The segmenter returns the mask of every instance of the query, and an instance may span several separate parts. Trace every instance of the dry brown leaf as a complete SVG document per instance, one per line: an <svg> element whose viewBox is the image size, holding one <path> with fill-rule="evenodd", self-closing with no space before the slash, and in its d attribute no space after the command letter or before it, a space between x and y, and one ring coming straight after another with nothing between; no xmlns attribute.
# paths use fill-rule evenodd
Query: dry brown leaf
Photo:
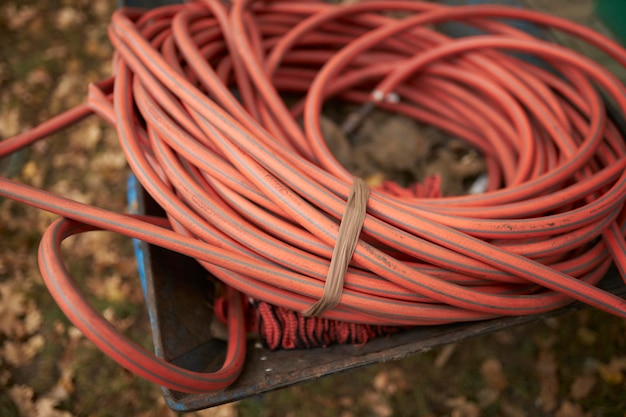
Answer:
<svg viewBox="0 0 626 417"><path fill-rule="evenodd" d="M62 195L67 198L84 204L93 204L93 193L84 192L77 188L75 184L70 183L70 181L64 180L60 180L53 185L50 190L56 194Z"/></svg>
<svg viewBox="0 0 626 417"><path fill-rule="evenodd" d="M20 342L12 340L6 340L3 345L2 354L6 361L11 365L15 367L21 367L30 363L36 355L42 351L45 344L43 336L39 334L30 337L26 342Z"/></svg>
<svg viewBox="0 0 626 417"><path fill-rule="evenodd" d="M7 386L8 383L11 378L11 373L10 371L6 369L2 369L1 371L0 369L0 386L4 387Z"/></svg>
<svg viewBox="0 0 626 417"><path fill-rule="evenodd" d="M377 392L389 395L394 395L400 392L404 392L409 388L404 371L399 368L395 367L390 369L386 369L380 372L373 378L372 383Z"/></svg>
<svg viewBox="0 0 626 417"><path fill-rule="evenodd" d="M26 334L31 335L38 331L41 327L43 321L43 317L41 312L36 306L33 302L28 303L28 307L23 320L24 328Z"/></svg>
<svg viewBox="0 0 626 417"><path fill-rule="evenodd" d="M56 214L46 211L37 211L35 215L36 221L36 230L43 234L52 222L57 218ZM37 282L41 282L41 274L36 274L37 278L38 278ZM32 222L32 217L31 220Z"/></svg>
<svg viewBox="0 0 626 417"><path fill-rule="evenodd" d="M69 103L75 103L80 101L79 97L83 97L83 93L85 90L84 81L81 76L68 72L67 72L61 75L57 81L57 85L52 94L49 107L50 111L54 113L57 113L68 107Z"/></svg>
<svg viewBox="0 0 626 417"><path fill-rule="evenodd" d="M499 409L501 413L502 417L526 417L527 413L519 406L503 399L499 404Z"/></svg>
<svg viewBox="0 0 626 417"><path fill-rule="evenodd" d="M35 161L31 160L32 161L29 161L23 166L21 174L23 179L27 181L30 181L36 175L38 170L37 168L37 164Z"/></svg>
<svg viewBox="0 0 626 417"><path fill-rule="evenodd" d="M36 17L38 13L38 9L34 6L28 5L21 6L19 7L14 4L9 3L3 8L2 12L5 17L5 20L8 24L9 29L13 30L17 30L24 27L26 25Z"/></svg>
<svg viewBox="0 0 626 417"><path fill-rule="evenodd" d="M30 287L26 283L13 280L0 284L0 333L1 333L13 339L19 339L32 334L39 330L42 320L41 312L36 307L33 301L26 302L24 293Z"/></svg>
<svg viewBox="0 0 626 417"><path fill-rule="evenodd" d="M579 327L577 330L577 338L583 345L587 346L591 346L595 344L598 338L598 333L586 327Z"/></svg>
<svg viewBox="0 0 626 417"><path fill-rule="evenodd" d="M355 402L353 397L344 396L340 398L339 398L338 402L342 407L349 408L353 407Z"/></svg>
<svg viewBox="0 0 626 417"><path fill-rule="evenodd" d="M387 371L385 370L384 370L380 372L372 379L372 384L377 392L384 392L389 382L389 376Z"/></svg>
<svg viewBox="0 0 626 417"><path fill-rule="evenodd" d="M132 289L128 283L123 282L121 277L119 274L115 274L104 279L92 279L88 281L88 288L93 295L108 302L118 302L127 299Z"/></svg>
<svg viewBox="0 0 626 417"><path fill-rule="evenodd" d="M103 137L102 127L100 122L95 119L90 119L80 125L77 130L71 132L69 136L69 147L73 150L79 151L84 150L88 150L93 151Z"/></svg>
<svg viewBox="0 0 626 417"><path fill-rule="evenodd" d="M554 417L588 417L590 414L584 412L583 407L579 404L575 404L568 401L564 401L556 412Z"/></svg>
<svg viewBox="0 0 626 417"><path fill-rule="evenodd" d="M45 397L59 402L67 400L74 391L74 384L73 380L74 376L74 371L73 367L66 364L59 364L58 368L60 372L60 376L58 380L54 386L46 393Z"/></svg>
<svg viewBox="0 0 626 417"><path fill-rule="evenodd" d="M20 412L21 417L72 417L71 413L65 411L57 410L56 407L59 403L58 399L52 398L47 396L34 400L34 392L32 388L24 385L17 385L9 388L9 395Z"/></svg>
<svg viewBox="0 0 626 417"><path fill-rule="evenodd" d="M37 400L35 404L36 412L37 417L72 417L72 413L65 411L57 410L56 407L58 405L58 401L54 399L45 397Z"/></svg>
<svg viewBox="0 0 626 417"><path fill-rule="evenodd" d="M10 69L9 65L3 62L0 62L0 84L1 84L8 80L10 76ZM3 99L0 105L4 105L4 101Z"/></svg>
<svg viewBox="0 0 626 417"><path fill-rule="evenodd" d="M500 396L500 391L496 389L488 387L485 387L479 391L477 397L479 406L482 408L485 408L497 402Z"/></svg>
<svg viewBox="0 0 626 417"><path fill-rule="evenodd" d="M446 400L445 405L453 410L451 412L451 417L480 417L480 409L478 405L464 397L457 397L450 399Z"/></svg>
<svg viewBox="0 0 626 417"><path fill-rule="evenodd" d="M591 374L586 374L579 376L575 379L570 387L570 397L575 400L579 400L584 398L588 396L591 392L596 384L597 380L595 376Z"/></svg>
<svg viewBox="0 0 626 417"><path fill-rule="evenodd" d="M81 340L85 337L84 336L83 334L79 329L74 326L70 326L67 330L68 338L69 336L70 341L75 343L76 341Z"/></svg>
<svg viewBox="0 0 626 417"><path fill-rule="evenodd" d="M91 10L94 15L104 20L108 20L108 16L112 13L111 4L113 3L107 2L96 1L91 3Z"/></svg>
<svg viewBox="0 0 626 417"><path fill-rule="evenodd" d="M14 108L10 108L4 109L0 114L0 138L7 138L19 133L20 129L20 109L16 107Z"/></svg>
<svg viewBox="0 0 626 417"><path fill-rule="evenodd" d="M535 366L536 373L539 380L540 388L539 402L544 411L551 411L555 409L557 405L557 396L559 388L559 382L557 373L558 367L553 352L544 349L540 351L538 359Z"/></svg>
<svg viewBox="0 0 626 417"><path fill-rule="evenodd" d="M137 317L131 315L125 318L118 318L113 309L114 308L108 307L102 312L102 316L119 330L123 332L129 329L136 321Z"/></svg>
<svg viewBox="0 0 626 417"><path fill-rule="evenodd" d="M377 392L369 390L366 390L363 395L363 399L365 403L369 406L373 414L377 417L390 417L393 413L393 411L387 400L384 396Z"/></svg>
<svg viewBox="0 0 626 417"><path fill-rule="evenodd" d="M456 344L448 344L443 347L433 362L433 366L437 369L442 369L447 363L452 356L456 348Z"/></svg>
<svg viewBox="0 0 626 417"><path fill-rule="evenodd" d="M94 252L93 256L94 266L96 268L104 268L104 267L117 265L117 263L121 261L119 253L113 250L102 250L105 246L101 246L99 251Z"/></svg>
<svg viewBox="0 0 626 417"><path fill-rule="evenodd" d="M602 379L607 383L612 385L616 385L621 384L624 380L624 373L626 370L626 357L617 357L610 360L609 364L600 364L598 368L599 373Z"/></svg>
<svg viewBox="0 0 626 417"><path fill-rule="evenodd" d="M9 337L18 338L24 336L23 325L19 318L25 312L24 294L18 290L11 280L10 282L0 283L0 332Z"/></svg>
<svg viewBox="0 0 626 417"><path fill-rule="evenodd" d="M66 58L68 54L68 49L67 45L57 44L59 45L53 45L47 48L43 53L42 58L46 60L58 60Z"/></svg>
<svg viewBox="0 0 626 417"><path fill-rule="evenodd" d="M26 78L26 82L28 85L47 88L51 85L52 79L49 72L43 67L38 67L29 72Z"/></svg>
<svg viewBox="0 0 626 417"><path fill-rule="evenodd" d="M92 163L91 169L101 175L106 175L117 174L126 167L127 162L124 154L121 151L113 150L111 151L99 153Z"/></svg>
<svg viewBox="0 0 626 417"><path fill-rule="evenodd" d="M508 383L507 378L503 371L501 362L496 358L488 358L482 363L481 368L481 373L488 387L497 390L502 391L507 387Z"/></svg>
<svg viewBox="0 0 626 417"><path fill-rule="evenodd" d="M72 7L67 6L58 10L56 17L56 25L58 29L63 30L68 29L75 26L80 24L84 21L85 17L83 13Z"/></svg>
<svg viewBox="0 0 626 417"><path fill-rule="evenodd" d="M24 385L13 385L9 390L9 395L11 399L15 405L18 409L21 417L36 417L36 410L35 405L33 401L34 392L32 388Z"/></svg>

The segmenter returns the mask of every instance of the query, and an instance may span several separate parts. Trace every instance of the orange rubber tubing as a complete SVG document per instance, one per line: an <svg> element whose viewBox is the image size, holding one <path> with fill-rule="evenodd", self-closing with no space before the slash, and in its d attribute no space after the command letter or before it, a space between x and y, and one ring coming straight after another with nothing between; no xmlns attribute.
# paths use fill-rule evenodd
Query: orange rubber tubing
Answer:
<svg viewBox="0 0 626 417"><path fill-rule="evenodd" d="M245 358L244 295L300 312L319 299L353 176L334 159L321 134L319 123L324 103L333 98L401 113L468 141L484 155L488 166L488 189L482 194L434 199L413 198L397 187L372 189L360 240L347 273L341 303L322 315L332 319L380 325L431 325L551 311L577 300L621 317L626 317L626 301L596 286L613 263L626 278L626 146L622 131L607 114L603 93L623 117L626 113L626 89L612 74L584 56L497 21L508 18L564 31L604 51L626 68L626 50L606 37L566 20L523 9L498 6L448 6L408 1L374 1L339 7L316 1L232 1L230 7L217 0L201 0L152 10L121 9L114 14L108 33L115 48L114 76L90 87L87 102L45 122L36 128L0 142L0 156L7 155L94 113L115 126L130 167L145 189L166 211L167 219L125 215L86 205L1 177L0 195L61 215L42 238L39 254L40 269L50 292L72 322L102 350L126 368L147 379L179 391L197 393L225 388L238 378ZM100 229L113 231L194 257L215 277L228 286L229 347L222 370L207 375L176 367L139 348L109 325L88 303L64 267L58 246L68 236ZM432 25L458 20L480 30L482 35L453 39L434 30ZM281 95L296 92L302 99L288 108ZM408 12L403 20L394 20L384 12Z"/></svg>

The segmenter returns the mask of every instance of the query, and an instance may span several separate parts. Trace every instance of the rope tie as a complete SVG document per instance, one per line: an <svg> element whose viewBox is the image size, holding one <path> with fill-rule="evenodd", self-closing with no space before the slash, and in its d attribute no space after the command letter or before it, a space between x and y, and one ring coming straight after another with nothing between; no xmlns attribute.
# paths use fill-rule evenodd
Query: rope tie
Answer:
<svg viewBox="0 0 626 417"><path fill-rule="evenodd" d="M340 223L339 230L331 259L322 297L318 301L303 312L304 316L318 316L340 303L346 273L357 244L362 228L366 213L367 202L369 197L369 187L361 178L355 177L346 203L346 207Z"/></svg>

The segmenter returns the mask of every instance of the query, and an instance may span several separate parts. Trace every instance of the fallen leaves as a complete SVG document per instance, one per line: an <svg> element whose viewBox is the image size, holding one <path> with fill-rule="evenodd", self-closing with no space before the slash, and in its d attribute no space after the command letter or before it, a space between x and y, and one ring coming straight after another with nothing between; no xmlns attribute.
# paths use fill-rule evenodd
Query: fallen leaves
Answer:
<svg viewBox="0 0 626 417"><path fill-rule="evenodd" d="M382 393L388 396L392 396L409 390L409 386L407 381L407 377L404 371L400 368L396 367L392 367L392 368L381 371L373 378L372 383L373 386L377 392Z"/></svg>
<svg viewBox="0 0 626 417"><path fill-rule="evenodd" d="M502 364L497 358L491 357L483 361L480 371L486 386L480 390L478 394L480 407L484 408L497 402L500 397L500 393L508 387L508 380L503 370Z"/></svg>
<svg viewBox="0 0 626 417"><path fill-rule="evenodd" d="M45 344L45 341L42 335L38 334L28 338L23 342L11 340L6 340L3 345L1 352L2 357L11 365L15 367L22 367L30 363L36 355L40 353L43 349Z"/></svg>
<svg viewBox="0 0 626 417"><path fill-rule="evenodd" d="M626 356L621 357L617 357L613 358L606 364L600 364L598 367L598 371L603 381L611 385L618 385L624 383L624 374L626 371Z"/></svg>
<svg viewBox="0 0 626 417"><path fill-rule="evenodd" d="M24 312L25 308L24 294L20 292L16 291L14 284L10 282L0 284L0 332L9 337L19 337L24 335L19 318Z"/></svg>
<svg viewBox="0 0 626 417"><path fill-rule="evenodd" d="M571 383L569 394L573 400L581 400L587 397L591 392L596 385L597 384L597 380L596 376L590 373L586 373L579 376Z"/></svg>
<svg viewBox="0 0 626 417"><path fill-rule="evenodd" d="M39 165L35 160L30 160L24 164L21 173L21 177L23 181L35 187L41 187L45 181L46 175L46 170L40 169Z"/></svg>
<svg viewBox="0 0 626 417"><path fill-rule="evenodd" d="M33 400L34 394L33 389L27 386L21 385L14 385L9 390L9 395L13 402L17 407L19 411L21 416L34 416L36 412Z"/></svg>
<svg viewBox="0 0 626 417"><path fill-rule="evenodd" d="M559 381L557 373L558 365L554 353L546 349L541 349L535 367L536 374L540 385L540 393L537 401L543 410L548 412L553 410L558 406L557 397L559 390Z"/></svg>
<svg viewBox="0 0 626 417"><path fill-rule="evenodd" d="M70 132L69 137L69 142L68 147L72 150L71 155L77 152L90 151L94 151L96 147L100 142L103 137L103 126L101 122L95 118L93 119L89 119L82 123Z"/></svg>
<svg viewBox="0 0 626 417"><path fill-rule="evenodd" d="M0 139L7 138L19 133L20 129L19 120L20 122L20 110L17 106L13 108L7 108L0 112Z"/></svg>
<svg viewBox="0 0 626 417"><path fill-rule="evenodd" d="M52 95L49 105L50 111L56 114L67 108L80 102L84 97L84 92L86 91L85 80L79 73L68 72L60 76L54 89Z"/></svg>
<svg viewBox="0 0 626 417"><path fill-rule="evenodd" d="M508 385L508 380L505 374L504 374L502 365L500 361L496 358L488 358L482 363L481 368L481 373L486 384L490 388L495 390L500 391L504 390Z"/></svg>
<svg viewBox="0 0 626 417"><path fill-rule="evenodd" d="M591 417L591 413L585 413L581 405L580 404L576 404L566 400L562 402L559 408L554 415L556 417Z"/></svg>
<svg viewBox="0 0 626 417"><path fill-rule="evenodd" d="M24 385L15 385L9 389L9 395L12 400L20 412L21 417L72 417L72 413L56 409L59 403L57 399L45 396L36 399L32 388Z"/></svg>
<svg viewBox="0 0 626 417"><path fill-rule="evenodd" d="M361 399L368 407L371 411L374 416L379 417L391 417L393 414L393 410L390 405L388 400L385 396L378 392L371 390L366 390L362 395Z"/></svg>
<svg viewBox="0 0 626 417"><path fill-rule="evenodd" d="M99 154L96 159L92 161L93 167L92 167L98 174L109 178L113 175L118 176L120 171L123 171L127 164L124 154L120 151L108 151Z"/></svg>
<svg viewBox="0 0 626 417"><path fill-rule="evenodd" d="M35 405L36 413L36 417L72 417L71 413L67 411L63 411L56 409L58 402L57 400L50 398L45 397L36 401Z"/></svg>
<svg viewBox="0 0 626 417"><path fill-rule="evenodd" d="M41 313L32 300L27 300L25 295L28 285L14 281L8 281L0 284L0 333L13 339L19 339L33 334L40 328L42 321Z"/></svg>
<svg viewBox="0 0 626 417"><path fill-rule="evenodd" d="M56 12L56 16L55 23L57 28L61 30L66 30L81 24L85 19L85 15L75 8L70 6L66 6L61 8Z"/></svg>
<svg viewBox="0 0 626 417"><path fill-rule="evenodd" d="M103 279L96 279L96 278L89 280L88 285L92 293L97 297L111 303L120 302L128 298L134 288L127 282L124 282L119 274L116 273Z"/></svg>
<svg viewBox="0 0 626 417"><path fill-rule="evenodd" d="M43 88L49 88L52 84L52 78L49 72L43 67L37 67L28 73L26 77L26 82L28 85L35 86Z"/></svg>
<svg viewBox="0 0 626 417"><path fill-rule="evenodd" d="M596 332L584 326L577 329L577 337L581 344L588 346L592 346L597 342L598 336Z"/></svg>
<svg viewBox="0 0 626 417"><path fill-rule="evenodd" d="M4 199L0 204L0 367L0 391L6 389L7 401L13 402L23 417L69 417L72 413L59 408L72 408L85 399L72 399L76 375L93 372L101 363L83 364L80 360L88 342L76 328L58 320L47 320L59 313L51 300L34 291L43 291L35 253L38 238L55 216L45 212L27 210ZM64 7L50 9L41 2L23 7L19 2L9 1L0 3L0 32L6 42L0 46L0 56L9 58L0 62L0 140L15 135L85 99L88 83L96 80L110 69L111 48L106 39L106 25L114 5L109 2L64 3ZM105 137L104 123L92 117L76 128L65 131L56 138L36 143L30 148L28 161L23 165L18 165L13 174L21 181L50 190L55 189L70 197L107 206L115 193L119 196L118 211L124 208L124 188L126 171L124 167L114 176L111 172L121 165L116 141L110 140L105 147L117 149L101 155L98 166L109 174L109 182L101 182L88 193L81 182L88 162L93 159ZM94 267L95 276L103 277L103 270L119 270L125 278L108 274L111 279L104 279L104 299L117 301L130 293L132 303L139 300L139 283L131 292L128 282L129 270L135 272L134 260L120 260L120 252L129 249L115 240L95 238L79 255L87 258L86 265ZM106 314L121 328L127 328L136 320L136 316L119 317L111 309ZM90 11L98 14L101 24L87 26L81 36L67 36L77 26L93 20ZM147 407L129 393L121 393L119 398ZM44 317L39 308L45 308L45 315L48 328L42 328ZM84 285L83 274L77 274L79 285ZM98 415L100 409L89 409L89 415ZM90 51L78 51L86 44L90 45ZM153 399L159 396L158 387L154 387ZM76 268L68 256L68 267ZM93 262L89 264L89 255L94 253ZM85 59L91 53L93 60ZM79 363L85 369L76 369ZM7 24L12 32L6 33Z"/></svg>
<svg viewBox="0 0 626 417"><path fill-rule="evenodd" d="M36 17L38 13L38 9L30 5L25 5L19 6L15 4L9 3L3 7L1 11L8 25L8 28L12 30L17 30L24 27Z"/></svg>
<svg viewBox="0 0 626 417"><path fill-rule="evenodd" d="M433 365L436 369L440 369L444 368L453 355L457 345L455 344L449 344L441 348L438 354L433 363Z"/></svg>
<svg viewBox="0 0 626 417"><path fill-rule="evenodd" d="M471 401L464 397L456 397L458 398L453 398L446 401L445 405L452 409L450 416L453 417L479 417L481 413L480 408L475 402Z"/></svg>
<svg viewBox="0 0 626 417"><path fill-rule="evenodd" d="M368 389L363 393L362 398L375 417L389 417L394 414L390 403L390 399L399 394L407 392L410 388L407 376L401 368L397 367L389 367L378 372L372 379L372 385L374 390ZM345 397L343 401L346 407L352 406L355 401Z"/></svg>

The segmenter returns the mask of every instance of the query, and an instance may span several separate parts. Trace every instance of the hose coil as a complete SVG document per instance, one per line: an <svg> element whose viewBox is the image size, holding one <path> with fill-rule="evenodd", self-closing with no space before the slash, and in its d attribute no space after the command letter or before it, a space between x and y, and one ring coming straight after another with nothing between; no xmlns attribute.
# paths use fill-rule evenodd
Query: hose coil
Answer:
<svg viewBox="0 0 626 417"><path fill-rule="evenodd" d="M448 6L410 1L380 1L338 7L317 1L232 1L228 7L217 0L200 0L146 11L122 9L113 15L108 34L115 48L114 77L92 86L86 103L0 144L0 155L6 155L95 112L115 127L131 169L151 196L166 210L167 219L110 213L0 177L0 195L62 215L43 237L39 254L40 270L53 296L74 324L108 355L138 375L175 390L199 393L231 385L241 370L246 352L242 294L293 311L303 311L322 296L324 282L353 178L330 153L320 131L320 115L325 101L338 99L401 113L466 140L485 156L488 168L488 187L484 194L433 199L409 197L392 189L371 189L361 235L346 274L339 305L322 313L323 318L382 326L430 325L547 312L577 300L626 318L626 301L595 286L613 262L626 277L626 146L622 132L607 115L603 93L623 116L626 112L626 89L616 77L587 58L558 45L535 38L499 20L514 19L567 32L599 48L626 68L626 51L611 40L577 24L528 10L496 6ZM63 265L58 246L68 236L96 229L110 230L192 256L228 287L229 349L223 368L212 375L183 370L151 355L119 334L87 303ZM435 30L436 25L455 21L480 29L480 35L455 40ZM297 93L303 98L289 109L280 97L286 93ZM391 18L387 12L404 14L402 19Z"/></svg>

